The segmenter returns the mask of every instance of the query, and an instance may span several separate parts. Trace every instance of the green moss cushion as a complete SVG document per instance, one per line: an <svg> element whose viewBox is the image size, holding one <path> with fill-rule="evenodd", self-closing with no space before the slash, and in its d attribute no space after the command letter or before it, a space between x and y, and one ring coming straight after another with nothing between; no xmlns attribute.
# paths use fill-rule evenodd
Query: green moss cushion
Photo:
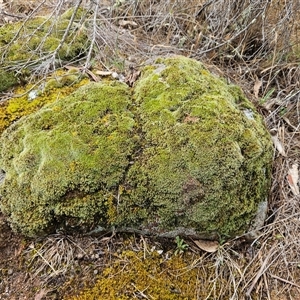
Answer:
<svg viewBox="0 0 300 300"><path fill-rule="evenodd" d="M20 120L7 129L0 139L1 147L0 167L7 173L0 187L1 210L9 216L13 228L31 237L61 228L87 231L98 225L102 228L135 228L151 234L190 234L210 238L234 236L247 230L256 213L259 203L266 200L270 179L272 148L270 137L254 107L245 98L237 87L227 85L224 81L213 76L197 61L179 56L159 59L152 65L145 67L140 78L132 89L121 83L109 84L94 83L83 87L69 97L61 99L33 114Z"/></svg>
<svg viewBox="0 0 300 300"><path fill-rule="evenodd" d="M109 85L96 84L86 86L72 96L45 107L38 112L20 120L6 130L1 139L2 150L1 165L6 173L4 185L1 189L1 209L10 216L12 223L25 234L32 235L43 231L50 226L57 225L60 219L66 217L70 226L73 216L77 223L92 222L98 222L100 217L106 224L104 212L107 200L118 187L129 164L129 157L133 150L135 143L133 132L134 121L133 115L128 109L130 102L127 86L121 84Z"/></svg>
<svg viewBox="0 0 300 300"><path fill-rule="evenodd" d="M49 16L29 18L26 22L18 22L11 24L6 24L0 27L0 46L1 50L0 71L0 93L16 85L21 82L25 83L32 74L43 75L53 67L52 64L59 66L63 65L66 61L70 62L84 56L90 44L87 34L87 30L82 21L86 15L87 12L82 9L78 10L73 21L71 17L75 9L68 9L65 13L58 17ZM69 27L69 32L65 38L64 35ZM1 71L1 69L14 70L16 71Z"/></svg>
<svg viewBox="0 0 300 300"><path fill-rule="evenodd" d="M16 77L10 72L7 72L3 70L0 70L0 93L16 85L17 85L18 81Z"/></svg>

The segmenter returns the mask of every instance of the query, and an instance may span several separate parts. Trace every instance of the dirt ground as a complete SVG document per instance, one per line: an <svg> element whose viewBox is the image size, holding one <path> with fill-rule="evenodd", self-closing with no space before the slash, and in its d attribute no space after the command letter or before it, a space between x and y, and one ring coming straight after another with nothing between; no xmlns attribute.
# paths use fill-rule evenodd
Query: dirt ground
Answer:
<svg viewBox="0 0 300 300"><path fill-rule="evenodd" d="M66 299L70 296L78 294L86 285L93 286L102 270L118 258L116 254L129 246L125 239L129 237L124 235L99 237L66 236L62 234L55 234L47 237L36 239L27 239L14 233L6 223L4 217L0 216L0 299L20 300L27 299L41 300ZM249 267L248 273L252 273L250 282L244 287L243 297L233 299L251 299L296 300L300 299L300 287L296 282L286 281L275 273L269 274L262 269L265 263L270 263L261 257L259 265L248 263L255 258L255 253L259 251L259 244L254 246L247 242L246 244L242 238L232 242L222 255L225 264L232 265L226 259L227 254L238 251L238 262L244 262L244 271ZM147 240L148 248L154 247L161 248L167 255L174 255L176 248L174 241L163 241ZM188 253L194 256L194 262L202 258L208 253L196 247L190 240ZM142 237L131 237L135 244L134 251L140 251L138 244L146 239ZM247 292L246 288L252 288L251 297L246 297ZM77 299L106 299L105 298L79 298ZM256 280L260 274L262 279ZM209 260L215 260L211 256ZM276 273L280 275L280 269ZM131 299L139 299L137 296ZM211 297L207 299L217 299ZM271 263L276 264L273 260ZM164 299L163 295L160 299Z"/></svg>

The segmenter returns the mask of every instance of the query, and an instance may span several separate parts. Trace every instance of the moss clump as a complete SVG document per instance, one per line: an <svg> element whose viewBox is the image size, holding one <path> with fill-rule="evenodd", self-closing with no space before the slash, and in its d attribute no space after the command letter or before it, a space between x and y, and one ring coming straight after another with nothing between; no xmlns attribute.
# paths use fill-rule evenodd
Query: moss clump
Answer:
<svg viewBox="0 0 300 300"><path fill-rule="evenodd" d="M82 291L79 295L74 297L64 298L66 300L83 300L101 299L122 300L133 299L143 291L144 297L147 296L151 299L178 300L195 299L206 292L201 290L202 280L207 276L206 272L201 273L199 269L194 266L192 257L188 254L184 256L173 256L167 259L155 252L149 253L146 258L144 251L136 252L127 250L118 255L110 267L106 267L101 274L94 287Z"/></svg>
<svg viewBox="0 0 300 300"><path fill-rule="evenodd" d="M36 86L29 84L24 87L20 87L15 90L15 97L4 102L0 103L0 134L14 122L24 116L26 116L38 110L46 104L52 103L58 99L71 93L83 85L87 84L89 80L85 78L81 78L80 74L72 72L64 73L60 71L53 74L51 78L47 81L38 86Z"/></svg>
<svg viewBox="0 0 300 300"><path fill-rule="evenodd" d="M49 63L53 63L52 59L56 59L59 65L63 61L71 61L77 58L82 57L88 48L89 44L86 30L81 22L85 13L84 10L79 10L70 28L70 31L65 40L62 42L63 37L69 25L70 20L70 16L74 11L71 9L63 14L60 18L40 17L33 18L24 23L20 22L12 24L7 24L0 27L0 47L2 50L2 59L0 63L0 67L10 66L8 67L18 66L24 68L19 76L22 81L26 80L26 76L30 74L32 69L37 70L43 64L47 64L47 58ZM12 85L0 84L0 92L10 87ZM13 74L9 73L9 82L14 78ZM0 78L1 80L1 71Z"/></svg>
<svg viewBox="0 0 300 300"><path fill-rule="evenodd" d="M20 22L18 23L4 25L0 29L1 40L0 41L0 45L5 51L5 63L21 62L28 59L32 61L38 58L41 53L48 54L58 48L68 26L70 21L70 16L73 12L73 10L69 10L59 18L39 17L33 18L25 23ZM83 10L77 11L77 13L71 28L70 33L64 42L63 47L59 50L57 59L68 60L84 53L88 46L88 41L86 33L84 29L80 23L84 14Z"/></svg>
<svg viewBox="0 0 300 300"><path fill-rule="evenodd" d="M273 151L271 141L260 116L256 113L254 108L237 87L228 86L225 82L211 75L199 62L183 57L158 59L156 65L147 67L135 87L135 96L140 124L143 135L143 151L128 173L127 186L132 186L131 201L137 204L142 199L141 207L149 206L151 213L143 227L152 231L158 225L158 233L163 228L172 230L176 228L193 228L205 238L221 236L228 237L246 231L256 211L258 204L266 199L270 181L270 171Z"/></svg>
<svg viewBox="0 0 300 300"><path fill-rule="evenodd" d="M107 223L106 212L109 200L119 185L129 164L130 156L134 150L135 142L133 131L134 122L132 113L128 109L130 102L127 86L120 84L105 85L99 84L85 86L72 95L47 106L35 113L13 124L2 134L1 165L6 172L5 183L1 189L1 210L9 215L13 227L20 230L25 234L31 236L66 224L70 227L87 222L90 226L95 217L100 222Z"/></svg>
<svg viewBox="0 0 300 300"><path fill-rule="evenodd" d="M178 56L157 60L156 64L146 67L132 92L125 84L90 84L69 97L60 100L17 122L6 130L0 140L1 146L0 166L6 173L6 178L0 188L2 211L9 215L13 226L28 235L36 235L64 224L69 227L99 225L103 228L118 227L132 227L147 233L173 236L195 234L202 237L210 238L234 236L248 229L260 202L265 201L268 191L273 150L270 137L254 107L242 94L240 90L211 75L201 64L191 59Z"/></svg>
<svg viewBox="0 0 300 300"><path fill-rule="evenodd" d="M12 73L1 70L0 71L0 93L16 85L17 85L18 81L17 79Z"/></svg>

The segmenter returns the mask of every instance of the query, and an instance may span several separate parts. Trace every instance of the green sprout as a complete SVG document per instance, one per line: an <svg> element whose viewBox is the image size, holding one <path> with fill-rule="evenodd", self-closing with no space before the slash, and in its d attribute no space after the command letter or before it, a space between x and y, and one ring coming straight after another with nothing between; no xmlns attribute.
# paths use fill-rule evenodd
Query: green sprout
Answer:
<svg viewBox="0 0 300 300"><path fill-rule="evenodd" d="M182 239L178 236L176 236L175 241L177 246L175 251L175 255L181 254L190 246L184 242L184 239Z"/></svg>
<svg viewBox="0 0 300 300"><path fill-rule="evenodd" d="M271 97L275 90L275 88L273 88L269 90L265 96L260 99L260 104L263 104L267 102Z"/></svg>

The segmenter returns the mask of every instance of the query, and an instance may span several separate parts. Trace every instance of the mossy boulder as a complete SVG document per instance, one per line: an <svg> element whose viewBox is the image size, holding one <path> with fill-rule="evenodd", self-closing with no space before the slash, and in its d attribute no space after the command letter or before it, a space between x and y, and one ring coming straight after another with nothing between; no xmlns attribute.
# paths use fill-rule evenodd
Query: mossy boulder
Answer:
<svg viewBox="0 0 300 300"><path fill-rule="evenodd" d="M143 69L141 77L132 89L121 83L92 83L81 88L70 96L63 98L16 122L5 131L0 139L1 147L0 166L5 172L5 178L0 187L1 209L9 218L13 228L29 236L39 235L63 227L67 230L91 230L97 226L102 230L113 228L139 230L144 233L172 236L180 234L211 238L228 238L247 231L261 202L265 201L268 193L272 156L273 151L270 137L261 118L251 103L244 97L239 88L229 85L206 70L200 62L180 56L159 59Z"/></svg>
<svg viewBox="0 0 300 300"><path fill-rule="evenodd" d="M83 23L83 19L86 13L83 9L78 10L73 21L70 19L75 9L70 9L59 17L47 16L34 17L24 22L18 22L11 24L7 24L0 27L0 43L1 53L0 68L6 68L12 70L16 69L19 72L10 71L4 72L0 72L0 85L0 92L5 90L15 85L18 81L25 82L33 73L39 75L55 65L59 66L63 65L65 60L69 62L80 58L84 56L90 44L86 29ZM69 32L65 38L64 35L69 27ZM1 80L5 76L5 80Z"/></svg>

